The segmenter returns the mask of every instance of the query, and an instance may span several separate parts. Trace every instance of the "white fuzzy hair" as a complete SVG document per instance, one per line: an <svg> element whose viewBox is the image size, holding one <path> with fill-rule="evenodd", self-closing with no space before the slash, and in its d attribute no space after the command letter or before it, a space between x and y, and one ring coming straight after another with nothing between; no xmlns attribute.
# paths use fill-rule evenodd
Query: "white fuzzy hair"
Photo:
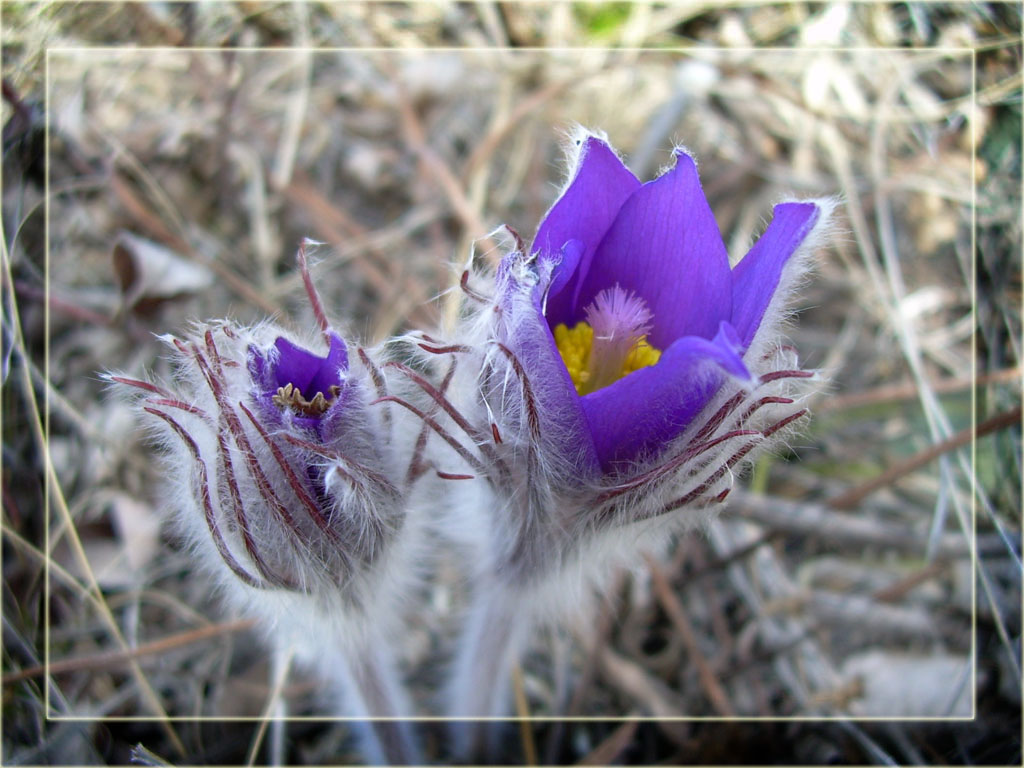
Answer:
<svg viewBox="0 0 1024 768"><path fill-rule="evenodd" d="M377 360L380 351L349 348L345 410L322 445L285 410L279 422L266 417L247 366L253 349L273 362L276 338L283 337L307 350L324 347L323 337L297 338L268 322L246 329L222 320L196 325L181 339L164 336L174 364L174 379L170 384L144 382L114 373L106 377L155 417L146 421L162 451L167 503L175 528L224 599L236 612L255 617L269 647L289 653L341 689L349 714L410 714L387 650L420 580L425 511L407 503L405 483L392 435L409 425L395 424L390 404L368 405L378 395L374 377L384 377ZM367 702L351 689L352 671L370 664L387 701ZM306 467L319 466L326 478L320 498L312 492ZM314 524L308 500L322 504L323 523ZM282 503L293 521L286 524L273 499ZM242 536L241 516L248 522L249 542ZM305 504L295 489L296 481L309 496ZM307 448L288 442L289 437L315 446ZM386 708L385 712L365 711L375 706ZM363 743L372 752L373 737Z"/></svg>
<svg viewBox="0 0 1024 768"><path fill-rule="evenodd" d="M834 213L841 200L833 196L807 199L782 198L775 204L796 203L811 203L817 206L818 212L816 220L798 248L785 264L777 287L745 356L748 359L766 354L784 332L789 323L792 299L815 272L815 255L825 243L831 239L839 229Z"/></svg>
<svg viewBox="0 0 1024 768"><path fill-rule="evenodd" d="M449 696L449 715L493 716L503 714L504 689L494 691L484 677L495 672L484 660L496 663L513 658L532 625L564 621L566 616L584 614L616 565L636 566L639 551L660 551L675 533L707 525L738 475L793 430L805 412L803 402L820 381L814 372L800 370L794 350L781 344L781 329L793 292L807 271L814 251L828 234L834 199L815 200L816 221L788 263L744 358L751 380L731 379L710 362L698 375L716 377L722 384L687 429L656 455L643 456L612 474L589 474L568 448L588 438L572 431L587 428L570 420L557 424L556 408L544 409L545 401L558 398L565 382L544 380L533 372L558 370L551 347L538 341L528 354L548 359L516 360L514 340L549 333L534 304L533 291L544 291L552 279L553 265L515 247L494 275L471 267L464 276L465 299L456 331L442 340L411 336L422 367L456 366L448 403L457 419L435 408L437 427L461 445L461 454L478 480L449 508L451 537L463 547L477 597L468 615ZM566 148L570 168L563 192L577 175L586 136L598 135L578 127L570 132ZM508 628L495 635L493 625Z"/></svg>
<svg viewBox="0 0 1024 768"><path fill-rule="evenodd" d="M533 272L539 266L525 256L509 264L522 290L505 305L467 302L458 332L444 344L461 347L452 398L460 413L476 427L472 441L449 421L444 422L451 433L465 440L467 450L480 453L480 443L489 440L493 422L502 440L486 447L506 468L489 465L484 494L492 495L485 525L471 512L458 528L461 541L469 538L465 531L489 530L489 540L473 542L481 572L501 571L520 559L516 581L539 583L542 593L579 596L579 589L551 588L550 578L558 573L573 581L588 570L579 561L597 564L597 577L609 570L609 559L621 547L621 561L632 562L639 547L664 538L666 530L691 529L705 524L713 514L716 500L757 456L785 434L785 429L762 435L726 435L737 430L762 432L802 408L801 402L815 377L759 381L762 374L799 368L792 350L779 346L780 329L791 293L826 230L833 200L817 201L819 216L806 240L790 259L744 360L752 376L751 382L725 377L723 385L688 428L658 455L638 458L629 469L616 474L580 477L580 466L564 447L579 444L586 436L566 433L562 425L546 422L537 434L532 432L523 383L524 370L517 370L495 343L521 333L524 324L535 323L534 333L544 333L528 292L547 277ZM524 372L537 409L561 382L548 382ZM536 525L545 531L539 561L522 560L529 548L522 539ZM767 402L744 419L744 412L766 397L792 399L792 403ZM506 289L492 284L486 289L474 284L475 293L496 296ZM696 445L716 442L685 462L678 460ZM669 514L671 502L691 496L681 511ZM723 376L710 361L701 375ZM549 613L560 614L568 601L556 600ZM718 424L709 424L731 401L735 401ZM436 364L438 358L423 353L423 365ZM606 557L591 557L591 547L598 547ZM730 459L744 447L744 455L731 464ZM651 482L630 484L648 474ZM671 471L659 472L659 468L675 463Z"/></svg>

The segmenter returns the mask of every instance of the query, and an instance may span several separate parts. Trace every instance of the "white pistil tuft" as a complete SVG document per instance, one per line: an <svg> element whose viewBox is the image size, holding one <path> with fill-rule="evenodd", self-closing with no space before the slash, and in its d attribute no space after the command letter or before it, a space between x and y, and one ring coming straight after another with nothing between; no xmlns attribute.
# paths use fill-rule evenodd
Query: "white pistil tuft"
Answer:
<svg viewBox="0 0 1024 768"><path fill-rule="evenodd" d="M585 320L593 330L593 337L584 394L591 392L611 384L622 377L627 358L636 343L650 331L653 317L642 298L616 284L613 288L602 290L585 310Z"/></svg>

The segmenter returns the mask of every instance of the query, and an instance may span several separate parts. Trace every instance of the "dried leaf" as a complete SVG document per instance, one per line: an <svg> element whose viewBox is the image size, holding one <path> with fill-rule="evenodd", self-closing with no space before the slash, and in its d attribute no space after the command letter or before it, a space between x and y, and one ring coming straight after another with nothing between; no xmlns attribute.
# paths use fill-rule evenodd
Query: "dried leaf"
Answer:
<svg viewBox="0 0 1024 768"><path fill-rule="evenodd" d="M917 655L873 651L849 657L843 667L844 677L860 679L862 695L851 703L851 712L858 716L875 717L970 717L972 707L972 691L969 670L970 658L949 655Z"/></svg>
<svg viewBox="0 0 1024 768"><path fill-rule="evenodd" d="M161 302L205 289L213 283L214 275L209 269L184 258L170 249L153 242L128 233L121 233L113 249L112 256L114 271L119 283L125 307L144 309Z"/></svg>

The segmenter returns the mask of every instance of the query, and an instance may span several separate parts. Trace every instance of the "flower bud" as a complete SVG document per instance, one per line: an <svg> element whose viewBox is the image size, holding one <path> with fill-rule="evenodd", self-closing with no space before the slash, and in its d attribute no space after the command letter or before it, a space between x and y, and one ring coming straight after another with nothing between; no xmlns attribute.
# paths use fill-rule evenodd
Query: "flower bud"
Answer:
<svg viewBox="0 0 1024 768"><path fill-rule="evenodd" d="M368 408L368 357L358 370L351 367L346 343L335 332L326 332L327 350L320 356L268 324L248 330L222 322L198 326L185 338L164 337L172 351L176 371L173 389L115 376L110 378L146 392L142 408L160 421L170 447L168 475L181 483L182 524L197 549L246 595L275 590L304 594L325 605L341 601L346 609L362 607L365 581L403 524L402 496L393 481L388 446L382 442L381 409Z"/></svg>
<svg viewBox="0 0 1024 768"><path fill-rule="evenodd" d="M300 250L299 264L323 339L304 343L269 323L245 329L223 321L200 324L183 338L162 337L172 351L175 378L169 387L113 374L107 378L139 394L143 410L152 416L166 450L167 475L177 508L179 524L206 568L218 576L226 596L241 610L262 619L278 658L291 656L315 668L343 714L359 718L408 716L410 709L388 646L405 600L417 577L417 550L422 537L406 512L403 475L397 470L389 405L371 403L385 395L383 374L368 352L360 348L353 360L343 339L330 328ZM352 724L368 761L416 763L418 751L410 725L399 721Z"/></svg>

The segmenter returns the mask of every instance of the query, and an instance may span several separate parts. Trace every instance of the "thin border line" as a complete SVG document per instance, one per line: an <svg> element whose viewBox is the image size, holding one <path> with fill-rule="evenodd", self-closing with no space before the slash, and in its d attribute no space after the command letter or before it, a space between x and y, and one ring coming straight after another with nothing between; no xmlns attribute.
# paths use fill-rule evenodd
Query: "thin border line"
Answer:
<svg viewBox="0 0 1024 768"><path fill-rule="evenodd" d="M941 46L910 48L896 46L876 47L811 47L773 46L769 47L747 46L727 47L715 46L669 47L661 48L639 47L529 46L504 48L481 46L464 47L454 46L441 46L425 48L407 48L372 46L303 47L299 46L264 47L164 46L51 46L46 49L55 53L92 51L121 53L186 52L245 52L278 53L312 52L341 53L381 52L405 54L417 54L441 52L493 52L501 51L514 54L520 52L584 52L601 51L613 53L621 52L682 53L686 54L743 52L750 53L770 52L831 53L873 53L882 52L907 53L946 52L968 54L976 52L975 48L968 46ZM1004 47L993 44L991 48Z"/></svg>
<svg viewBox="0 0 1024 768"><path fill-rule="evenodd" d="M49 385L43 387L43 403L44 463L43 483L44 517L44 553L45 557L44 598L44 709L46 720L50 719L52 711L50 693L50 668L51 590L49 562L52 550L50 525L51 513L51 491L48 468L49 461L50 411ZM51 105L50 50L46 49L44 56L44 83L45 87L44 102L45 115L44 124L44 234L44 356L43 367L44 381L49 384L50 380L50 185L51 154L50 128L52 112ZM55 679L53 685L58 686Z"/></svg>
<svg viewBox="0 0 1024 768"><path fill-rule="evenodd" d="M44 129L46 175L44 181L44 303L44 377L49 382L50 316L49 298L50 234L50 151L51 94L50 54L134 54L205 52L210 53L366 53L375 52L401 55L427 55L441 52L512 53L583 52L602 51L614 54L621 52L665 53L697 58L703 54L764 53L875 53L882 52L915 55L934 53L957 55L970 54L972 79L969 97L973 110L977 111L977 49L963 46L910 48L900 47L784 47L780 46L708 47L594 47L586 46L501 48L497 47L457 47L401 48L377 46L355 47L234 47L195 46L189 47L160 46L146 47L110 46L54 46L46 48L44 71L46 121ZM363 721L452 722L751 722L972 722L977 714L976 666L977 662L977 502L976 441L971 442L972 579L971 584L972 628L971 653L972 715L963 717L809 716L754 716L746 717L694 716L664 717L629 716L521 717L517 716L469 718L430 716L364 718L333 716L294 716L270 719L300 722L359 722ZM44 577L45 601L44 696L46 720L61 722L266 722L267 718L256 716L169 716L162 718L150 716L112 716L90 717L50 714L50 574L47 562ZM971 340L972 355L977 355L977 258L976 247L977 201L976 165L977 161L977 128L973 112L971 118L972 160L971 248L972 252L971 298L974 329ZM48 481L44 487L44 533L49 553L51 491ZM977 358L972 360L972 431L977 429ZM48 391L44 391L44 428L48 449L50 407ZM1021 44L1019 40L1006 45Z"/></svg>
<svg viewBox="0 0 1024 768"><path fill-rule="evenodd" d="M971 174L972 192L970 248L971 252L971 276L970 285L971 307L971 401L970 486L972 537L970 544L971 558L971 610L972 622L970 663L972 696L972 720L976 718L978 707L977 669L977 590L979 577L977 542L977 379L978 372L977 339L979 332L977 321L977 273L978 269L977 238L977 118L978 109L977 90L977 51L972 49L971 60L972 112L970 123L972 154Z"/></svg>

